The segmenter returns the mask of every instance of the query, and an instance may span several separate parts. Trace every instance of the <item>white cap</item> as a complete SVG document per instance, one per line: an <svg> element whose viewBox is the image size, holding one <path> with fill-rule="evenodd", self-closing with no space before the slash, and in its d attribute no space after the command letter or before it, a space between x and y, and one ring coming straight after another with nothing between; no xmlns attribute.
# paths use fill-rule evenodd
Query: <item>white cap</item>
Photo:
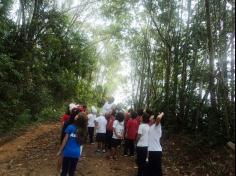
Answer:
<svg viewBox="0 0 236 176"><path fill-rule="evenodd" d="M70 103L69 106L69 110L71 111L75 108L77 107L75 103Z"/></svg>
<svg viewBox="0 0 236 176"><path fill-rule="evenodd" d="M93 106L91 108L93 114L96 114L97 113L97 109Z"/></svg>

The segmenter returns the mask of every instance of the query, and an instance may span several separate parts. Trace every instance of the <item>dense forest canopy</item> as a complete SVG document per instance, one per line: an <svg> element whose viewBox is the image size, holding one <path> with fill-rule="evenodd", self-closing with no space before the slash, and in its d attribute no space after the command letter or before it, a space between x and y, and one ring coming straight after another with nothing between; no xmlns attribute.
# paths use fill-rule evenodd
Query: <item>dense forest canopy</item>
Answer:
<svg viewBox="0 0 236 176"><path fill-rule="evenodd" d="M1 133L13 126L29 121L42 119L46 116L56 116L57 109L61 108L65 102L74 101L101 106L108 95L115 95L123 103L135 109L144 108L152 108L155 112L164 111L166 115L164 123L166 130L184 132L194 136L199 143L206 140L211 144L216 144L230 140L234 141L235 133L235 15L235 2L231 0L155 0L89 0L79 1L69 0L65 1L35 0L0 0L0 89Z"/></svg>

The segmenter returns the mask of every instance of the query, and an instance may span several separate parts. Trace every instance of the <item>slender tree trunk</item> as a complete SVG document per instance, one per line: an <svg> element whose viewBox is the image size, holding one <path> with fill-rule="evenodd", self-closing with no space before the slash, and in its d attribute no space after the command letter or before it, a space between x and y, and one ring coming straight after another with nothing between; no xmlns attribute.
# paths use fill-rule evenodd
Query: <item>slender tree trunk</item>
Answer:
<svg viewBox="0 0 236 176"><path fill-rule="evenodd" d="M235 102L235 7L233 4L232 13L231 11L232 17L231 16L232 20L232 23L233 21L232 28L233 30L232 31L230 39L231 47L231 63L230 74L231 72L230 78L231 96L231 101L234 102Z"/></svg>
<svg viewBox="0 0 236 176"><path fill-rule="evenodd" d="M235 138L235 4L233 4L232 13L231 11L232 25L232 31L230 39L231 45L231 64L230 73L231 73L230 77L230 81L231 93L230 91L231 103L230 101L231 106L230 107L231 112L230 116L231 114L232 133L231 132L232 136L231 136L234 140Z"/></svg>
<svg viewBox="0 0 236 176"><path fill-rule="evenodd" d="M25 0L20 0L21 11L22 19L21 18L22 22L21 26L22 24L21 29L21 34L23 37L24 40L26 36L26 23L25 8Z"/></svg>
<svg viewBox="0 0 236 176"><path fill-rule="evenodd" d="M207 22L207 26L208 44L209 56L210 70L209 87L211 103L213 109L213 113L215 109L216 111L216 98L215 85L214 68L214 61L215 53L213 43L212 32L211 23L210 8L209 4L209 0L205 0L206 18Z"/></svg>
<svg viewBox="0 0 236 176"><path fill-rule="evenodd" d="M170 84L171 68L171 47L167 47L166 50L166 66L165 81L165 108L166 106L165 110L167 114L168 117L170 105Z"/></svg>
<svg viewBox="0 0 236 176"><path fill-rule="evenodd" d="M227 53L228 49L227 38L227 34L226 27L227 29L226 22L227 24L226 19L227 12L226 5L226 0L224 0L223 3L223 8L221 7L223 10L223 14L221 15L222 17L220 21L221 22L223 23L223 27L222 31L220 28L220 50L219 48L220 53L220 55L219 53L220 59L219 63L220 69L219 79L220 85L219 83L220 90L218 100L221 101L221 105L223 110L224 116L224 120L226 137L229 139L230 137L230 131L229 112L229 104L230 106L229 99L229 89L228 85L227 66Z"/></svg>
<svg viewBox="0 0 236 176"><path fill-rule="evenodd" d="M188 57L188 53L189 33L189 28L191 13L191 0L188 0L188 14L187 31L187 35L186 33L187 39L185 46L184 44L183 51L182 60L183 60L181 76L182 75L181 81L180 98L180 115L179 113L180 118L185 119L186 117L186 97L187 99L186 91L187 73L187 65L188 65L187 61Z"/></svg>
<svg viewBox="0 0 236 176"><path fill-rule="evenodd" d="M179 65L179 46L178 44L175 48L174 64L173 77L174 84L173 87L173 112L176 113L177 111L177 97L178 85L178 81L179 67L178 69Z"/></svg>

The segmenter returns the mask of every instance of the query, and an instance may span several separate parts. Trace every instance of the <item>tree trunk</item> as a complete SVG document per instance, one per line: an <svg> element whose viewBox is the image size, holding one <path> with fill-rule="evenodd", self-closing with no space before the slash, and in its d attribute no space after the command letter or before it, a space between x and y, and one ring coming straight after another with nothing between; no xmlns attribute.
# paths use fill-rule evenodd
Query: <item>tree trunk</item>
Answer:
<svg viewBox="0 0 236 176"><path fill-rule="evenodd" d="M231 102L235 102L235 8L233 4L232 13L231 11L232 17L232 23L233 21L232 27L232 31L230 39L231 47L231 63L230 74L231 72L230 80L231 94L230 92L231 96Z"/></svg>
<svg viewBox="0 0 236 176"><path fill-rule="evenodd" d="M25 0L20 0L20 4L21 8L22 20L21 18L22 22L21 26L22 24L21 29L21 35L23 38L24 40L26 36L26 23L25 8Z"/></svg>
<svg viewBox="0 0 236 176"><path fill-rule="evenodd" d="M211 103L212 108L213 112L216 110L216 98L215 85L214 68L214 61L215 53L213 43L212 32L211 23L210 8L209 4L209 0L205 0L206 17L207 25L208 44L209 56L210 70L209 87Z"/></svg>
<svg viewBox="0 0 236 176"><path fill-rule="evenodd" d="M189 28L191 13L191 0L188 0L188 13L187 30L187 34L186 32L187 39L185 44L183 48L183 52L182 57L183 62L181 76L182 74L181 80L180 97L180 115L179 113L180 118L185 119L186 117L186 96L186 91L187 73L187 64L188 54L189 48L188 50L189 36Z"/></svg>
<svg viewBox="0 0 236 176"><path fill-rule="evenodd" d="M166 72L165 77L165 109L166 115L168 118L169 111L170 101L169 96L170 98L170 84L171 68L171 47L167 47L169 48L166 48L166 70L165 74Z"/></svg>

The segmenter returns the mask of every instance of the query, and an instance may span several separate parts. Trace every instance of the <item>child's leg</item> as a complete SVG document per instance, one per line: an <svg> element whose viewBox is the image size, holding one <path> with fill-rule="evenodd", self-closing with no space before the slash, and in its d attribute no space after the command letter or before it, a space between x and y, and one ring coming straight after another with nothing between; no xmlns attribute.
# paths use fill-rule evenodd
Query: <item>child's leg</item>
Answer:
<svg viewBox="0 0 236 176"><path fill-rule="evenodd" d="M102 150L105 150L106 148L106 143L104 142L102 142Z"/></svg>
<svg viewBox="0 0 236 176"><path fill-rule="evenodd" d="M107 139L106 141L107 137L106 139L106 133L102 134L102 149L104 153L106 149L106 145Z"/></svg>
<svg viewBox="0 0 236 176"><path fill-rule="evenodd" d="M92 134L92 128L90 127L88 127L88 131L89 141L90 145L92 142L92 137L91 132Z"/></svg>
<svg viewBox="0 0 236 176"><path fill-rule="evenodd" d="M162 156L162 152L149 152L149 165L148 170L150 171L149 176L162 176L162 166L161 162Z"/></svg>
<svg viewBox="0 0 236 176"><path fill-rule="evenodd" d="M157 164L158 172L158 176L162 176L162 152L157 152Z"/></svg>
<svg viewBox="0 0 236 176"><path fill-rule="evenodd" d="M63 158L62 156L59 156L57 164L57 169L58 173L60 173L62 168L62 164Z"/></svg>
<svg viewBox="0 0 236 176"><path fill-rule="evenodd" d="M127 156L128 155L128 151L129 145L128 139L123 140L125 141L124 148L124 155Z"/></svg>
<svg viewBox="0 0 236 176"><path fill-rule="evenodd" d="M115 155L115 149L116 148L112 147L111 152L111 157L109 158L114 159Z"/></svg>
<svg viewBox="0 0 236 176"><path fill-rule="evenodd" d="M117 160L118 158L118 147L116 147L114 151L114 157L113 158Z"/></svg>
<svg viewBox="0 0 236 176"><path fill-rule="evenodd" d="M62 164L62 169L61 176L67 176L67 175L69 168L70 163L69 158L63 157Z"/></svg>
<svg viewBox="0 0 236 176"><path fill-rule="evenodd" d="M146 161L147 155L147 147L137 147L137 156L138 172L138 176L147 176L148 174L146 173L147 167Z"/></svg>
<svg viewBox="0 0 236 176"><path fill-rule="evenodd" d="M69 171L69 176L74 176L76 168L78 161L78 159L76 158L70 158L70 162Z"/></svg>
<svg viewBox="0 0 236 176"><path fill-rule="evenodd" d="M111 150L112 144L112 140L113 132L109 132L109 136L107 137L109 137L108 142L108 149Z"/></svg>
<svg viewBox="0 0 236 176"><path fill-rule="evenodd" d="M135 148L134 144L134 140L129 140L129 144L130 156L134 156L134 152Z"/></svg>
<svg viewBox="0 0 236 176"><path fill-rule="evenodd" d="M101 149L101 142L98 142L97 149L99 152Z"/></svg>
<svg viewBox="0 0 236 176"><path fill-rule="evenodd" d="M80 156L82 156L83 146L82 144L80 147Z"/></svg>
<svg viewBox="0 0 236 176"><path fill-rule="evenodd" d="M94 143L94 127L92 127L91 129L91 133L90 136L91 134L90 138L90 142L93 143Z"/></svg>
<svg viewBox="0 0 236 176"><path fill-rule="evenodd" d="M142 154L141 149L140 147L137 147L137 152L136 150L137 155L137 159L138 171L138 176L143 176L142 173L142 156L141 152Z"/></svg>

